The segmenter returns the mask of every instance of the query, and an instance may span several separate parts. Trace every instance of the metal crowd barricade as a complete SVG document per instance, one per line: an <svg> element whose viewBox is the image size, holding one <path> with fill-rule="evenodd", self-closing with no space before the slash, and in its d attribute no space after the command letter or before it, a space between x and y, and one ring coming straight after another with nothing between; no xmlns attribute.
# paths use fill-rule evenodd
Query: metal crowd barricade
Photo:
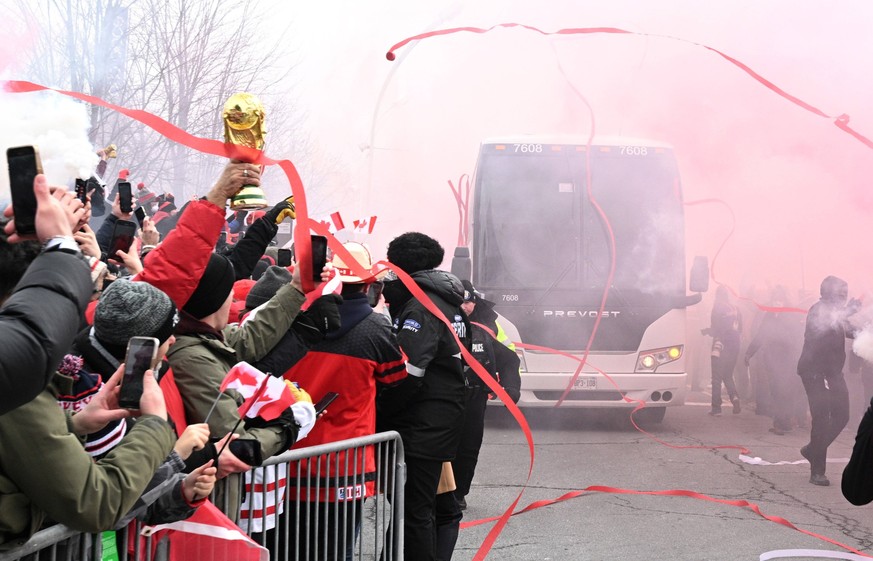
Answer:
<svg viewBox="0 0 873 561"><path fill-rule="evenodd" d="M95 542L99 544L101 538L99 534L84 534L62 525L54 525L36 533L23 545L15 549L0 553L0 561L16 561L20 560L33 561L74 561L101 561L102 547L94 547Z"/></svg>
<svg viewBox="0 0 873 561"><path fill-rule="evenodd" d="M245 486L241 491L245 499L239 521L240 525L255 541L269 550L271 561L403 561L404 486L406 477L404 451L399 434L393 431L289 451L266 460L263 465L247 473ZM36 533L23 546L0 553L0 561L101 561L104 557L102 535L77 532L62 525L55 525ZM164 561L168 558L166 539L153 543L152 536L141 536L142 524L137 522L114 534L118 561ZM226 479L217 483L215 496L229 496L218 487L227 484ZM367 458L375 462L375 472L366 472ZM225 511L227 505L216 504ZM234 482L243 478L229 478Z"/></svg>
<svg viewBox="0 0 873 561"><path fill-rule="evenodd" d="M255 541L268 549L272 561L305 561L313 559L329 561L403 561L403 502L406 471L402 442L397 432L386 432L373 435L288 451L264 462L263 467L254 469L244 492L246 498L239 523ZM366 471L367 458L375 462L375 472Z"/></svg>

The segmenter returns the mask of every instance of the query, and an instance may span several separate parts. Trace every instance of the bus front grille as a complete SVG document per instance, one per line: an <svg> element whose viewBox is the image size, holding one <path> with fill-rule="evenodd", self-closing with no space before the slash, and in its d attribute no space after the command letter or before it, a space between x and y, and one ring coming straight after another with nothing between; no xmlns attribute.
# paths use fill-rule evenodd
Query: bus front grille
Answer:
<svg viewBox="0 0 873 561"><path fill-rule="evenodd" d="M577 401L623 401L623 393L618 391L584 390L573 390L568 393L566 400ZM545 401L556 401L560 399L564 391L533 391L534 395L537 399Z"/></svg>

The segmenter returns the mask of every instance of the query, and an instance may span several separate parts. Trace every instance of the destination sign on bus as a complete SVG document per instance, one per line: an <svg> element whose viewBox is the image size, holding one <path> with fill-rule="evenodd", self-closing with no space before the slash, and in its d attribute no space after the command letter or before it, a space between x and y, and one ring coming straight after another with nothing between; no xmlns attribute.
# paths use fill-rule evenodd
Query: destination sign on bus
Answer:
<svg viewBox="0 0 873 561"><path fill-rule="evenodd" d="M566 151L583 152L587 151L587 145L551 144L529 143L486 144L491 151L523 155L539 155ZM609 146L602 146L594 145L594 149L604 152L612 152L624 156L632 156L636 157L664 153L663 148L635 145Z"/></svg>

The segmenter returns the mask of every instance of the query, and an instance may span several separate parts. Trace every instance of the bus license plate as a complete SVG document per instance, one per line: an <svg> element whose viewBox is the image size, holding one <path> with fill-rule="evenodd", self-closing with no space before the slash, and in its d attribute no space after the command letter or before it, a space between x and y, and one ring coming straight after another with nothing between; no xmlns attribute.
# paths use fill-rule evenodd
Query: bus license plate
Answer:
<svg viewBox="0 0 873 561"><path fill-rule="evenodd" d="M596 381L596 377L588 377L580 376L575 380L574 385L574 389L596 389L597 386Z"/></svg>

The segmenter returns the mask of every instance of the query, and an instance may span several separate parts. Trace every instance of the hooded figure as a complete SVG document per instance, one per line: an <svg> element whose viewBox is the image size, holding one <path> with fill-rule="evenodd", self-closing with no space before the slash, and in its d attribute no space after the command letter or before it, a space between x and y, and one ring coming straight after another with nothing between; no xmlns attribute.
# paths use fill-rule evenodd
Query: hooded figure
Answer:
<svg viewBox="0 0 873 561"><path fill-rule="evenodd" d="M849 418L849 394L842 371L846 357L845 338L853 336L847 318L858 310L860 302L852 300L847 307L848 285L844 280L829 275L821 284L821 299L810 308L806 321L803 347L796 371L801 377L809 403L811 419L810 442L799 451L810 463L811 472L810 483L823 486L829 485L829 481L825 475L827 448L846 426Z"/></svg>
<svg viewBox="0 0 873 561"><path fill-rule="evenodd" d="M414 393L401 403L391 397L393 392L382 392L379 405L379 430L398 430L403 440L407 463L407 479L405 495L404 546L405 558L427 561L436 559L436 531L434 519L443 515L442 509L437 510L437 492L443 463L454 459L459 444L463 420L467 386L463 363L456 337L469 346L469 323L460 308L464 292L461 281L450 273L435 269L442 261L445 252L437 241L421 233L411 232L397 237L388 245L387 256L390 262L404 270L433 303L453 328L448 327L409 292L399 280L385 281L383 293L388 303L399 345L407 357L408 381L398 387L414 388ZM460 513L455 502L454 511ZM442 493L453 498L453 493Z"/></svg>

